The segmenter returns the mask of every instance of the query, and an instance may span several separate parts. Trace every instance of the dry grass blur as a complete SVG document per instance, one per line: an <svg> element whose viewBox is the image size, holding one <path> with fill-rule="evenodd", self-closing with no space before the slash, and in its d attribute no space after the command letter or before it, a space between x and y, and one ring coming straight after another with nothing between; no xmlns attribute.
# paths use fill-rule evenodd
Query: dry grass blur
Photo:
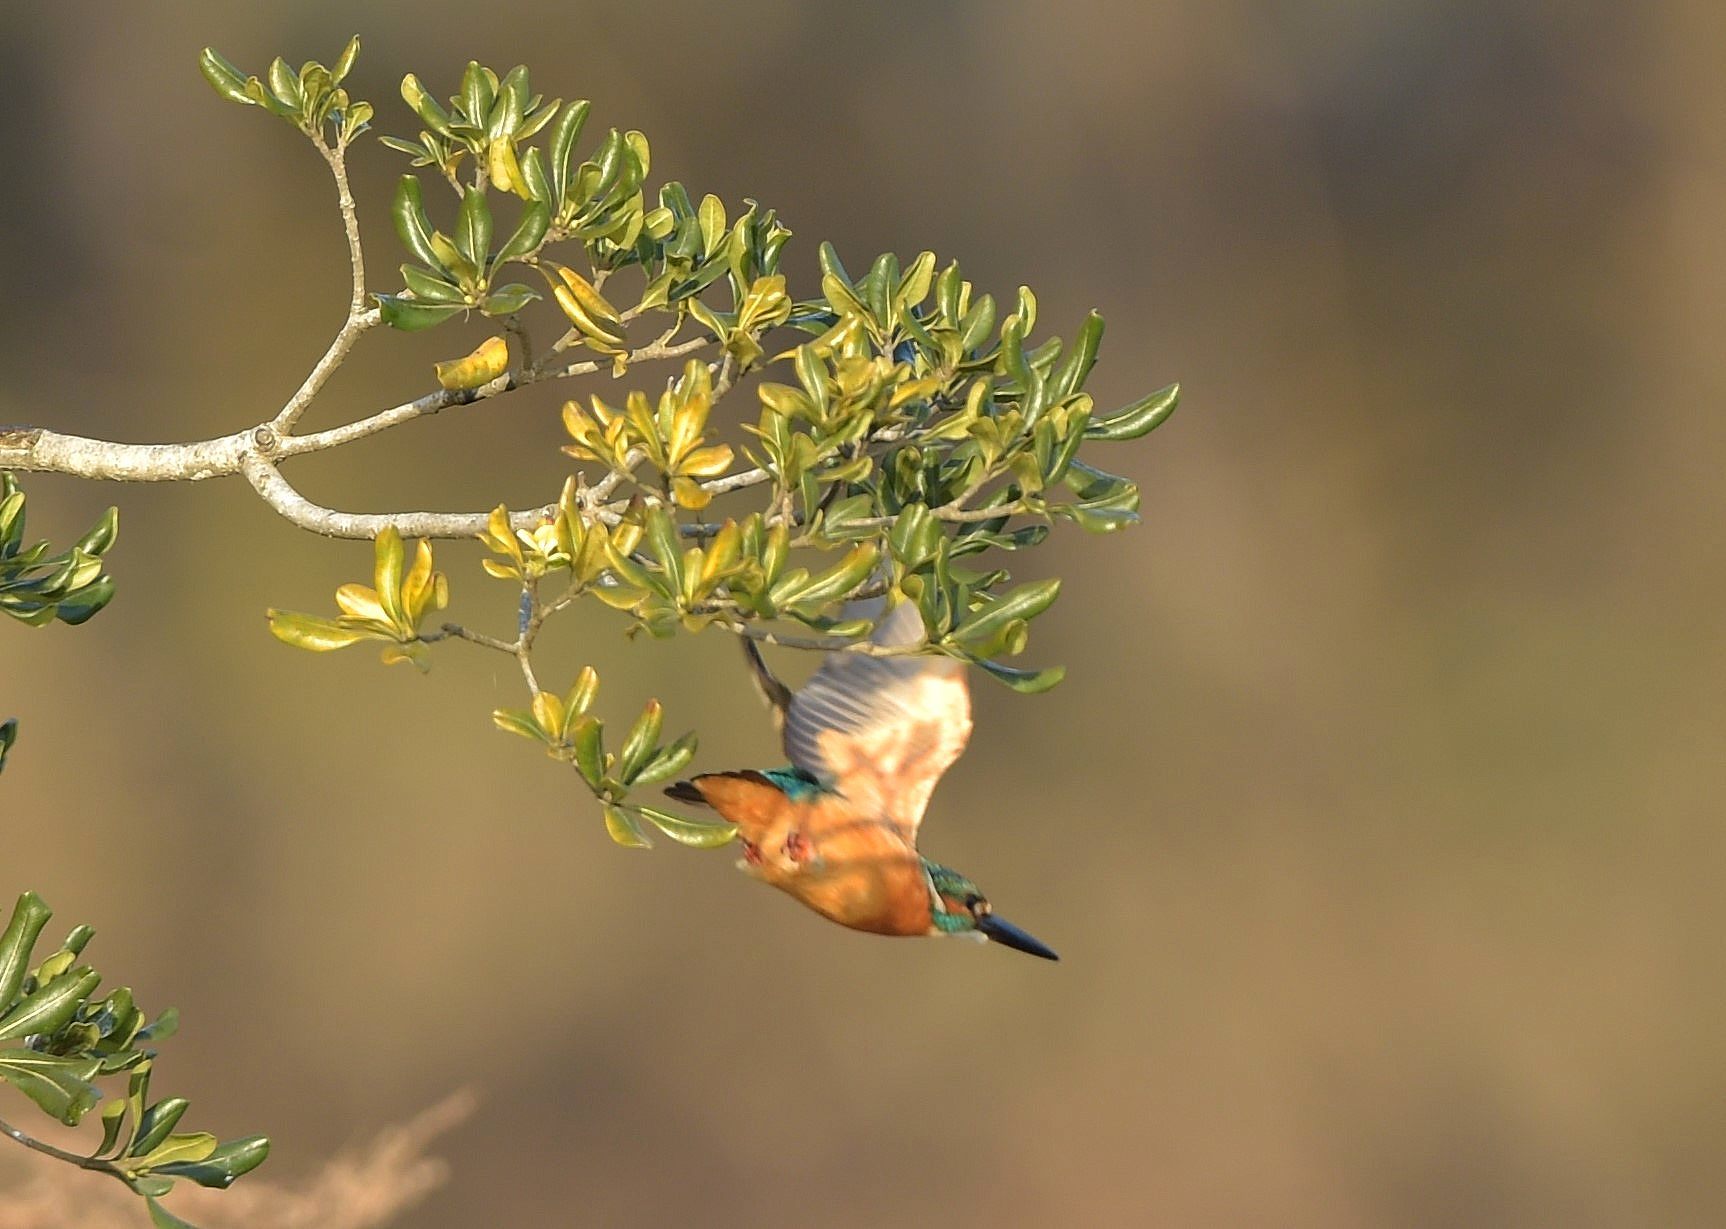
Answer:
<svg viewBox="0 0 1726 1229"><path fill-rule="evenodd" d="M157 1073L203 1128L277 1138L263 1182L303 1190L322 1157L470 1081L486 1100L446 1144L453 1180L404 1225L772 1225L993 1224L1710 1226L1726 1219L1726 1019L1722 801L1726 264L1726 14L1717 3L1098 4L517 4L497 18L439 0L400 9L316 1L288 6L6 6L0 13L0 149L12 170L0 235L0 417L143 440L224 432L279 405L340 319L346 268L322 167L283 127L217 101L194 68L205 42L244 64L330 55L355 28L367 39L356 80L398 126L393 84L408 70L445 89L468 56L531 64L541 89L595 99L594 123L646 130L657 176L777 206L795 230L794 285L827 237L849 258L931 246L999 295L1029 281L1056 332L1096 305L1110 322L1093 388L1106 405L1179 377L1183 411L1116 461L1145 484L1145 525L1116 540L1063 535L1038 564L1069 578L1030 655L1070 665L1069 682L1040 700L983 688L973 748L936 796L924 841L1067 959L846 935L736 877L725 854L618 852L560 774L485 718L517 697L508 671L452 650L424 680L354 652L314 660L267 638L263 608L314 605L367 566L365 548L317 542L272 518L239 482L154 490L30 481L37 527L65 535L110 501L123 508L114 606L84 629L0 630L0 706L25 721L0 797L0 890L28 887L99 930L100 964L186 1016ZM296 471L311 496L343 507L518 505L557 489L558 394L431 421ZM601 667L608 713L658 693L672 727L702 730L702 767L772 762L771 738L727 643L627 644L598 611L564 649ZM372 341L331 389L327 415L400 399L476 333ZM377 150L357 178L378 276L397 260L385 220L394 159ZM508 624L473 557L447 555L461 617Z"/></svg>
<svg viewBox="0 0 1726 1229"><path fill-rule="evenodd" d="M308 1178L290 1187L261 1175L223 1192L203 1190L182 1182L164 1203L170 1210L206 1229L380 1229L418 1205L449 1180L448 1163L427 1153L437 1140L472 1115L477 1100L470 1090L453 1094L405 1122L388 1127L366 1144L337 1156ZM26 1152L9 1152L1 1166L0 1229L134 1229L144 1221L139 1197L110 1179L68 1171L64 1164Z"/></svg>

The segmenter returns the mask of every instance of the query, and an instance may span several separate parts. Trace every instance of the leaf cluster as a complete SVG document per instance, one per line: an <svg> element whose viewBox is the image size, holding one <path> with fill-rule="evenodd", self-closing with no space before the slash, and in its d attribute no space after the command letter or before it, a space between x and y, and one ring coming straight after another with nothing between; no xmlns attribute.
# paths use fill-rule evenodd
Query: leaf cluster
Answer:
<svg viewBox="0 0 1726 1229"><path fill-rule="evenodd" d="M94 932L87 926L75 927L59 947L32 965L37 944L52 912L36 894L27 891L20 897L0 938L0 1081L10 1085L59 1122L74 1127L100 1105L101 1143L78 1164L117 1177L139 1194L155 1199L169 1192L178 1178L211 1188L225 1188L264 1161L270 1148L267 1138L251 1137L223 1142L210 1133L177 1130L189 1104L181 1097L151 1097L151 1075L159 1043L176 1031L179 1016L171 1008L150 1020L137 1005L130 989L120 986L97 998L102 975L81 959ZM125 1076L125 1092L104 1102L99 1080Z"/></svg>
<svg viewBox="0 0 1726 1229"><path fill-rule="evenodd" d="M271 632L284 642L313 651L330 651L363 641L383 641L382 660L387 664L406 661L426 670L426 648L419 629L427 614L446 607L450 595L444 574L434 571L430 543L418 542L412 566L407 566L405 544L392 527L379 536L374 545L374 585L343 584L334 595L341 613L334 619L274 609L267 612Z"/></svg>
<svg viewBox="0 0 1726 1229"><path fill-rule="evenodd" d="M200 55L200 70L214 89L225 98L241 104L258 106L294 125L304 133L320 140L327 124L338 145L345 146L367 129L374 113L371 103L352 100L341 84L353 66L360 48L357 35L349 41L331 68L310 60L296 72L279 56L272 62L263 78L246 75L214 50L206 47Z"/></svg>
<svg viewBox="0 0 1726 1229"><path fill-rule="evenodd" d="M25 547L25 495L10 474L0 474L0 612L34 627L56 620L73 625L87 621L114 597L113 579L105 573L103 557L116 540L118 512L110 507L90 530L64 551L53 555L46 540Z"/></svg>
<svg viewBox="0 0 1726 1229"><path fill-rule="evenodd" d="M529 709L496 709L492 719L499 728L539 742L553 759L572 765L586 785L602 803L607 831L622 846L648 848L644 820L680 843L703 848L717 847L734 839L737 830L729 822L694 820L623 801L630 789L661 784L680 774L692 760L697 748L697 737L690 732L667 744L660 743L664 712L658 700L649 700L616 753L606 750L603 722L589 712L598 688L597 672L585 666L566 695L536 690Z"/></svg>

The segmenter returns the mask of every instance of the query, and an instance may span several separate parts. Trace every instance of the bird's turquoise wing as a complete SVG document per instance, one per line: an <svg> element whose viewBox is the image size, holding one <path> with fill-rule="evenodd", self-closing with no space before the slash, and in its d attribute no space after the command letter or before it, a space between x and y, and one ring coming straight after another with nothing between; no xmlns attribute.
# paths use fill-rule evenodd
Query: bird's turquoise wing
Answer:
<svg viewBox="0 0 1726 1229"><path fill-rule="evenodd" d="M836 789L860 808L892 822L911 844L937 781L965 749L972 727L969 693L962 662L943 656L874 656L856 652L834 652L803 687L792 694L785 710L783 736L790 762ZM906 600L881 620L870 640L881 646L919 646L927 637L916 605Z"/></svg>

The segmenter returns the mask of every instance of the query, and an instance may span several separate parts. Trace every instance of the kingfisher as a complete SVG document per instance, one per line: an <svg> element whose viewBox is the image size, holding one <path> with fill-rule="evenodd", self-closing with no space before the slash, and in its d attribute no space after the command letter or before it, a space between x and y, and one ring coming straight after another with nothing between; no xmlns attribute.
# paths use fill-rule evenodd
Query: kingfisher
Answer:
<svg viewBox="0 0 1726 1229"><path fill-rule="evenodd" d="M995 914L989 901L971 879L918 853L919 823L939 779L963 751L973 730L964 662L943 656L881 655L849 650L830 652L810 680L795 693L769 672L753 640L742 639L756 684L772 709L790 765L786 768L709 773L667 787L666 794L685 803L705 804L738 827L743 853L738 869L792 896L829 920L856 930L894 936L945 935L992 941L1047 960L1059 960L1052 948ZM879 649L911 649L925 644L925 629L915 601L903 600L876 624L869 642Z"/></svg>

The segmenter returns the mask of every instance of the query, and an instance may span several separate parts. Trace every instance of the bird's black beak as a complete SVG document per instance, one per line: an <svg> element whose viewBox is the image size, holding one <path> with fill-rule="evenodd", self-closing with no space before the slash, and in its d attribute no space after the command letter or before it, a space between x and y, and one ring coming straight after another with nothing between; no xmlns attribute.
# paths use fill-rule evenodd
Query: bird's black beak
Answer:
<svg viewBox="0 0 1726 1229"><path fill-rule="evenodd" d="M975 919L976 928L990 940L1034 956L1053 961L1060 960L1057 953L1030 934L992 913L987 913Z"/></svg>

